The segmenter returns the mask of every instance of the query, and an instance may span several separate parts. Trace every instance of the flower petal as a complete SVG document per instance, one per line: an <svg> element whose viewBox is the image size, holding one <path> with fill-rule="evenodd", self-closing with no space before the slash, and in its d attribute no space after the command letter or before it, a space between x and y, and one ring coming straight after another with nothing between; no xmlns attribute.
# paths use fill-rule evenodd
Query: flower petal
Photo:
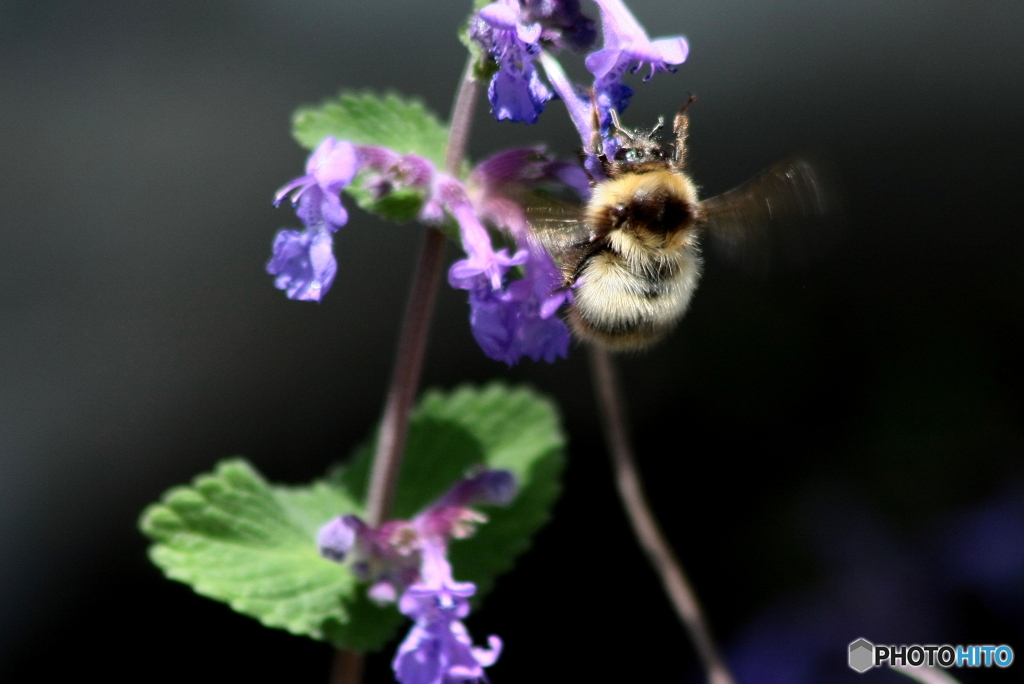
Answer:
<svg viewBox="0 0 1024 684"><path fill-rule="evenodd" d="M347 223L348 217L348 213L342 204L339 196L331 191L324 194L320 209L324 221L331 230L335 231L339 228Z"/></svg>
<svg viewBox="0 0 1024 684"><path fill-rule="evenodd" d="M492 107L492 111L497 119L530 124L535 123L546 104L554 95L540 79L534 66L528 61L513 59L501 61L501 67L493 76L488 89L488 97Z"/></svg>
<svg viewBox="0 0 1024 684"><path fill-rule="evenodd" d="M319 302L330 288L336 273L337 264L332 252L332 238L326 230L308 229L306 231L282 230L276 236L273 248L273 255L266 268L267 272L276 276L275 285L278 289L285 290L289 299Z"/></svg>
<svg viewBox="0 0 1024 684"><path fill-rule="evenodd" d="M592 53L585 58L585 66L589 72L599 79L603 77L616 66L619 59L622 54L622 50L618 48L607 48Z"/></svg>
<svg viewBox="0 0 1024 684"><path fill-rule="evenodd" d="M485 6L478 11L478 17L494 28L503 31L515 31L519 18L519 13L518 4L511 5L506 2L499 1Z"/></svg>
<svg viewBox="0 0 1024 684"><path fill-rule="evenodd" d="M659 55L661 60L668 64L677 65L682 63L687 59L689 48L688 43L685 38L681 36L665 38L655 40L651 42L656 54Z"/></svg>
<svg viewBox="0 0 1024 684"><path fill-rule="evenodd" d="M497 635L489 635L488 640L489 649L474 647L472 650L474 657L482 667L488 667L494 664L499 657L503 648L502 640Z"/></svg>
<svg viewBox="0 0 1024 684"><path fill-rule="evenodd" d="M325 190L333 189L338 190L348 185L353 179L358 168L357 157L355 147L351 142L344 140L339 141L331 135L323 141L314 151L307 162L307 173L315 178L318 184Z"/></svg>

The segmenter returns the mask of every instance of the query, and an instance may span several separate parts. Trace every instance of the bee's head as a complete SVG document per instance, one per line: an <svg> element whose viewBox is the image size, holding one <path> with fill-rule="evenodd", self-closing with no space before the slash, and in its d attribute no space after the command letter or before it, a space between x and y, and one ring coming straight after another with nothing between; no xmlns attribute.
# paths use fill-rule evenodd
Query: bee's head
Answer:
<svg viewBox="0 0 1024 684"><path fill-rule="evenodd" d="M632 130L624 128L613 109L613 121L611 134L602 151L602 156L608 176L614 177L627 173L642 173L653 170L664 169L670 162L672 156L670 150L666 149L657 138L657 134L664 124L663 118L649 131Z"/></svg>

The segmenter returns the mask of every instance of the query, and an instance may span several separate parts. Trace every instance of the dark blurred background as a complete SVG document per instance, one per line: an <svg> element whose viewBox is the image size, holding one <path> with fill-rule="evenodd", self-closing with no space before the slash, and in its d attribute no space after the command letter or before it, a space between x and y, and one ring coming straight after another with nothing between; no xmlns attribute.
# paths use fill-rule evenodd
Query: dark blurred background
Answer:
<svg viewBox="0 0 1024 684"><path fill-rule="evenodd" d="M845 667L845 644L861 636L878 643L1008 643L1024 654L1024 230L1024 131L1024 6L1017 0L758 1L634 0L630 6L652 36L684 33L692 55L677 73L638 87L626 124L651 123L693 93L691 156L695 179L713 195L782 157L809 146L829 154L846 186L848 225L840 244L814 264L752 277L709 255L705 279L683 324L666 344L622 363L639 456L657 509L744 684L897 680L879 671L858 677ZM306 154L289 137L290 112L347 88L397 89L446 116L465 55L454 35L469 2L231 0L190 2L9 0L0 4L0 154L3 236L0 266L0 679L16 683L98 675L106 681L327 681L329 647L268 629L161 577L135 524L144 505L228 455L245 454L272 480L297 483L316 477L366 436L379 413L420 228L384 224L358 211L336 238L339 276L322 306L287 301L263 271L275 229L297 223L290 211L269 206L273 191L302 172ZM444 288L426 363L425 384L445 387L497 377L530 384L558 398L571 439L566 488L551 525L468 625L479 639L498 632L507 644L491 681L695 680L695 658L628 530L613 492L582 349L552 366L527 362L511 370L482 356L469 334L464 293ZM475 159L513 145L543 141L567 156L578 146L562 105L554 102L536 127L493 123L482 106L470 149ZM1024 663L1006 671L963 672L963 682L1013 681ZM389 681L388 654L370 658L370 681Z"/></svg>

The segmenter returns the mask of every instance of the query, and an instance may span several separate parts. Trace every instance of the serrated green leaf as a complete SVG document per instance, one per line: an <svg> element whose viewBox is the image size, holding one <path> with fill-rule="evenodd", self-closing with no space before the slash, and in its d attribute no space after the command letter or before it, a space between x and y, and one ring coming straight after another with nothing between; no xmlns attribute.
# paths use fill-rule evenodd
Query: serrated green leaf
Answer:
<svg viewBox="0 0 1024 684"><path fill-rule="evenodd" d="M350 465L325 479L303 487L271 486L242 459L221 462L213 473L197 477L191 486L174 488L144 512L139 526L154 542L149 555L168 577L191 585L198 593L227 603L238 612L258 618L263 624L361 651L376 650L392 637L403 619L393 607L381 608L370 602L348 567L320 558L315 541L320 526L339 515L361 513L373 447L359 449ZM411 418L405 458L398 487L394 517L410 518L437 498L470 469L480 465L511 470L520 482L520 492L510 507L488 507L489 522L480 526L474 536L452 544L451 556L457 580L477 582L479 599L492 585L496 574L508 570L546 519L558 493L564 441L553 404L531 391L494 384L482 389L462 388L448 394L428 392Z"/></svg>
<svg viewBox="0 0 1024 684"><path fill-rule="evenodd" d="M316 106L300 107L293 116L293 135L301 145L311 150L329 136L363 145L374 145L387 147L401 154L416 154L431 160L439 169L443 164L448 134L446 127L417 100L403 98L393 93L381 96L370 93L357 94L342 92L339 96Z"/></svg>
<svg viewBox="0 0 1024 684"><path fill-rule="evenodd" d="M141 530L155 541L149 557L171 578L191 585L197 593L229 604L236 611L254 617L267 626L364 650L378 647L390 637L403 618L392 608L382 609L367 604L349 568L319 557L315 541L320 525L342 513L360 513L360 507L344 492L323 482L304 488L272 487L243 460L235 459L219 463L214 473L197 477L192 486L171 489L162 501L147 508L140 522ZM358 615L358 630L353 629Z"/></svg>

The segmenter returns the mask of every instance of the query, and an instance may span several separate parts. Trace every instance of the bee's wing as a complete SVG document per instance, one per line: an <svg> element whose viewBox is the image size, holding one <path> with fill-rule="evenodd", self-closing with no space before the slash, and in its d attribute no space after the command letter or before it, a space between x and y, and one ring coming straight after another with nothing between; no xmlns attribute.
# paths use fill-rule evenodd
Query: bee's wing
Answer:
<svg viewBox="0 0 1024 684"><path fill-rule="evenodd" d="M838 187L829 165L820 160L811 161L799 157L785 160L769 168L740 186L701 202L703 227L712 243L727 256L751 267L762 267L778 259L800 262L821 251L834 238L839 217Z"/></svg>
<svg viewBox="0 0 1024 684"><path fill-rule="evenodd" d="M574 282L577 269L588 253L592 251L596 236L584 219L582 207L572 204L547 200L529 205L526 211L531 231L531 237L549 253L566 278L566 285Z"/></svg>

